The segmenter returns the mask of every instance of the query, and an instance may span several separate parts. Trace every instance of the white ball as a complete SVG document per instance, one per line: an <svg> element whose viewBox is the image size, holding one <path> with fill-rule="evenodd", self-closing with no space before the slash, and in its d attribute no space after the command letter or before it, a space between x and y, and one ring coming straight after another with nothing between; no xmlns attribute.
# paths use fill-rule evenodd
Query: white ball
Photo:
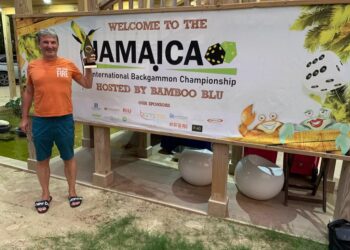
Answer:
<svg viewBox="0 0 350 250"><path fill-rule="evenodd" d="M193 185L202 186L211 184L212 178L212 159L213 153L207 149L199 150L185 149L181 154L179 158L179 168L182 178L187 182Z"/></svg>
<svg viewBox="0 0 350 250"><path fill-rule="evenodd" d="M237 164L235 171L235 182L237 187L240 192L249 197L254 199L261 200L265 200L270 199L277 195L281 190L283 186L284 182L284 178L283 169L279 167L273 163L269 161L264 158L257 155L248 155L240 160Z"/></svg>
<svg viewBox="0 0 350 250"><path fill-rule="evenodd" d="M339 58L335 53L328 51L319 52L307 61L304 66L305 71L304 76L304 86L308 89L315 92L328 92L343 86L348 83L350 78L346 73L342 64Z"/></svg>

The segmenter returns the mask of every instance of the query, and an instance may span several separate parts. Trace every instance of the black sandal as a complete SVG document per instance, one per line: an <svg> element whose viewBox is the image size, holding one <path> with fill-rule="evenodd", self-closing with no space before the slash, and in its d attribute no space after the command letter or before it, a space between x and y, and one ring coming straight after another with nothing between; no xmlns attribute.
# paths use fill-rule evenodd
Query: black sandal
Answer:
<svg viewBox="0 0 350 250"><path fill-rule="evenodd" d="M50 195L49 200L44 200L36 201L35 203L35 207L38 213L46 213L49 209L50 203L52 200L52 195L51 197ZM46 209L42 210L41 209L45 208Z"/></svg>
<svg viewBox="0 0 350 250"><path fill-rule="evenodd" d="M74 208L80 206L82 202L83 198L78 196L71 196L73 197L68 197L69 203L70 203L70 207Z"/></svg>

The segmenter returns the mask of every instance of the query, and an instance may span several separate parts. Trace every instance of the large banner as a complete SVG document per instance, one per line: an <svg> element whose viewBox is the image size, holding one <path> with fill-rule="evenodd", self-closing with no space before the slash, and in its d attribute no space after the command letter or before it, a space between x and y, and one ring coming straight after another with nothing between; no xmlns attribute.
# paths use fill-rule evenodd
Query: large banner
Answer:
<svg viewBox="0 0 350 250"><path fill-rule="evenodd" d="M348 85L350 81L350 70L348 60L350 56L350 5L322 5L305 7L287 7L229 10L111 15L58 18L51 18L19 29L19 50L23 59L23 73L28 61L38 56L38 50L33 47L34 31L40 28L50 28L56 31L60 39L59 55L73 60L81 69L86 46L93 45L97 55L97 68L93 70L93 88L89 90L83 89L77 84L73 84L74 116L76 120L106 125L166 132L184 135L194 135L226 141L243 141L275 145L284 144L289 147L320 151L341 151L344 155L350 148L349 130L350 106Z"/></svg>

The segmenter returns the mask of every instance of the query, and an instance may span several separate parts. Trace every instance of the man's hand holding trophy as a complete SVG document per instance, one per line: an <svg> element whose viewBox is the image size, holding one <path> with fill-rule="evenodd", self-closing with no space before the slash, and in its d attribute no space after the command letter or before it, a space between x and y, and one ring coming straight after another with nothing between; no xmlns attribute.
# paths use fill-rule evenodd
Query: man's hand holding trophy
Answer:
<svg viewBox="0 0 350 250"><path fill-rule="evenodd" d="M90 40L87 35L84 44L84 57L85 55L84 64L84 68L97 68L96 61L95 63L96 59L95 51Z"/></svg>

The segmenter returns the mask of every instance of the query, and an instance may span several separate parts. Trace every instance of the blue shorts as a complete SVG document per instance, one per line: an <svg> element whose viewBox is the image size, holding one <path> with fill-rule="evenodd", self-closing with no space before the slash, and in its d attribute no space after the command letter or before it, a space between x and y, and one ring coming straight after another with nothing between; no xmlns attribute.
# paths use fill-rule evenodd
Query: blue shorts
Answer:
<svg viewBox="0 0 350 250"><path fill-rule="evenodd" d="M36 157L37 161L42 161L47 159L51 157L53 143L55 143L60 153L60 157L64 160L69 160L73 158L74 154L74 123L72 114L58 117L33 117L32 122L32 128L33 140L36 152Z"/></svg>

